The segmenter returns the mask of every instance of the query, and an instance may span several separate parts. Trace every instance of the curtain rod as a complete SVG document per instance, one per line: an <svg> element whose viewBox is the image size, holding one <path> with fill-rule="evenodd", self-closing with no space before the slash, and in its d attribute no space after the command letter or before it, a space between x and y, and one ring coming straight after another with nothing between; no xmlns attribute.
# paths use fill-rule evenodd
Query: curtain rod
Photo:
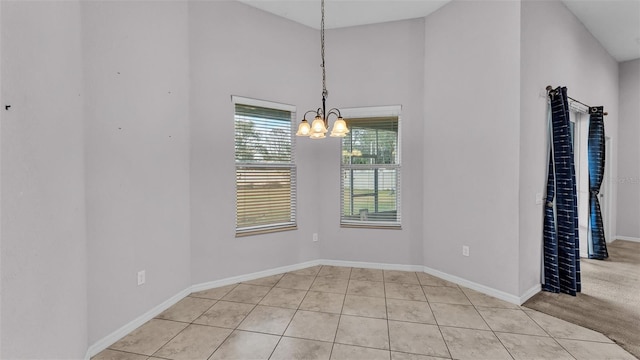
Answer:
<svg viewBox="0 0 640 360"><path fill-rule="evenodd" d="M571 97L567 96L567 98L573 101L583 105L590 109L594 108L596 107L592 107L586 104ZM549 84L546 88L547 92L550 92L554 88L550 85ZM608 115L608 112L603 112L603 115L606 116Z"/></svg>

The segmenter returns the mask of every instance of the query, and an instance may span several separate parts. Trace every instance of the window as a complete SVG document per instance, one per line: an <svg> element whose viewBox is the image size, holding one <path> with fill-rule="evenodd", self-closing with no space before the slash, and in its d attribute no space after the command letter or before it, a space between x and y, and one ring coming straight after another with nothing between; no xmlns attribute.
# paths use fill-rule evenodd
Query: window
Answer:
<svg viewBox="0 0 640 360"><path fill-rule="evenodd" d="M399 228L401 224L400 199L400 177L399 106L352 109L346 109L342 112L350 131L342 140L341 185L341 225L346 226Z"/></svg>
<svg viewBox="0 0 640 360"><path fill-rule="evenodd" d="M235 107L235 155L236 177L236 236L240 236L284 230L296 229L296 168L294 160L294 144L292 130L292 124L295 118L295 107L287 105L233 96L232 100Z"/></svg>

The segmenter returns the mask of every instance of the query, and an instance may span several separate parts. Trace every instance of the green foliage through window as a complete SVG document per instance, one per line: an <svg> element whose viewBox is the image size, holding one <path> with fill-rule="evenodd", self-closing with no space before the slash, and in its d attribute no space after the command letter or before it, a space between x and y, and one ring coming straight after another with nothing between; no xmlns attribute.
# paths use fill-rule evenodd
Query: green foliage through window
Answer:
<svg viewBox="0 0 640 360"><path fill-rule="evenodd" d="M235 151L236 173L236 233L240 235L248 233L270 231L274 229L296 227L296 170L293 153L292 122L295 113L289 111L235 103Z"/></svg>

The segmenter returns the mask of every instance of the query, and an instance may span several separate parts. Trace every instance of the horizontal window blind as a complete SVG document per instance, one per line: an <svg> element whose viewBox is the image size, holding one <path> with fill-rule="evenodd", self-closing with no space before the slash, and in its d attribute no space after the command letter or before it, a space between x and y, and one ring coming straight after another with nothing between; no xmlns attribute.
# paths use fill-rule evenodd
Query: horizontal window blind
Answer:
<svg viewBox="0 0 640 360"><path fill-rule="evenodd" d="M260 105L272 105L268 107L252 104L251 99L235 100L235 152L236 174L236 235L238 236L296 228L296 168L294 160L294 143L292 131L292 123L295 118L295 112L281 107L289 107L260 101Z"/></svg>
<svg viewBox="0 0 640 360"><path fill-rule="evenodd" d="M287 226L295 224L295 202L291 201L295 198L295 168L273 167L275 168L238 166L236 170L237 206L237 228L248 230L269 226Z"/></svg>
<svg viewBox="0 0 640 360"><path fill-rule="evenodd" d="M235 140L236 162L275 163L292 163L291 112L252 106L241 104L236 104L235 127Z"/></svg>
<svg viewBox="0 0 640 360"><path fill-rule="evenodd" d="M400 196L399 116L379 116L348 118L347 122L350 132L342 141L341 184L341 225L346 226L383 227L399 227L401 223Z"/></svg>

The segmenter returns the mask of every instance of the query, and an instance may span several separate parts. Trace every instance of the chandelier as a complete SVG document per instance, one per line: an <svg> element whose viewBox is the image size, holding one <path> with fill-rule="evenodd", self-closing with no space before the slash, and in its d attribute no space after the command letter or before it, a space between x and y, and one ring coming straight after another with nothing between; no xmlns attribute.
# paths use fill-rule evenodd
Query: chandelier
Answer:
<svg viewBox="0 0 640 360"><path fill-rule="evenodd" d="M333 137L345 137L349 130L345 122L340 113L340 109L333 108L328 111L326 109L326 100L328 96L328 92L326 88L325 53L324 28L325 21L324 0L321 0L321 55L322 61L321 65L322 71L322 84L323 88L322 95L322 107L315 110L310 110L305 113L296 133L297 136L307 136L313 139L323 139L328 131L329 116L333 115L337 117L334 123L330 136ZM311 124L305 119L308 113L315 113L315 118Z"/></svg>

